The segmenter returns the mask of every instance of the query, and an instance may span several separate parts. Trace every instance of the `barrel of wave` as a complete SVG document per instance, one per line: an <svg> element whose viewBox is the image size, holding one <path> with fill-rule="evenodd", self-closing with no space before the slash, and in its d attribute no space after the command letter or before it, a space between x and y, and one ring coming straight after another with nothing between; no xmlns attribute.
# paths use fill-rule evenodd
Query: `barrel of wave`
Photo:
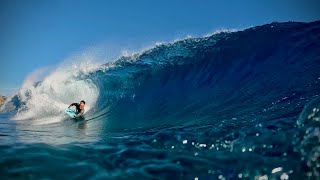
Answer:
<svg viewBox="0 0 320 180"><path fill-rule="evenodd" d="M65 118L64 109L68 107L71 103L75 102L79 102L81 100L86 100L86 106L85 111L87 111L92 107L93 107L99 95L99 92L97 87L86 75L96 69L93 68L89 71L83 69L82 70L83 66L71 66L67 67L61 67L57 69L46 77L39 83L27 86L24 84L19 92L21 101L26 104L20 107L16 115L11 119L18 120L30 120L36 124L40 124L55 123L60 121Z"/></svg>

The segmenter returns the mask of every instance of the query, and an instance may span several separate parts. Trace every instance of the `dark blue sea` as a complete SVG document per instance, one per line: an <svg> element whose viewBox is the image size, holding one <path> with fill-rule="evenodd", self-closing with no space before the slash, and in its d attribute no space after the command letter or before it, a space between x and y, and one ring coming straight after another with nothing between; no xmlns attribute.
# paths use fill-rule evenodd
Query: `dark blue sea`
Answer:
<svg viewBox="0 0 320 180"><path fill-rule="evenodd" d="M320 179L320 21L306 23L292 22L267 24L239 31L223 31L205 37L189 38L169 43L160 44L143 52L122 57L115 61L97 65L88 63L71 66L61 65L42 80L31 84L26 81L18 92L7 100L0 113L0 179L189 179L193 180L214 179L257 179L261 180L274 179ZM71 119L62 111L72 103L82 100L86 101L86 112L83 119Z"/></svg>

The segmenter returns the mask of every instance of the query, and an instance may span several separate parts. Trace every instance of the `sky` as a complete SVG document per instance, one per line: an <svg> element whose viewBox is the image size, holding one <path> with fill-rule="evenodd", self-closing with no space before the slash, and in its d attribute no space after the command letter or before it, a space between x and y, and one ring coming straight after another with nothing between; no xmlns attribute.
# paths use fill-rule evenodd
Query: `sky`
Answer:
<svg viewBox="0 0 320 180"><path fill-rule="evenodd" d="M26 77L31 73L40 69L46 69L57 66L68 58L82 52L91 51L99 55L101 62L106 62L116 59L124 50L134 51L148 47L157 42L169 42L176 39L180 39L189 36L201 36L222 29L241 29L273 22L295 21L306 22L320 20L320 1L316 0L222 0L193 0L163 0L159 1L151 0L76 0L0 0L0 95L10 95L20 87Z"/></svg>

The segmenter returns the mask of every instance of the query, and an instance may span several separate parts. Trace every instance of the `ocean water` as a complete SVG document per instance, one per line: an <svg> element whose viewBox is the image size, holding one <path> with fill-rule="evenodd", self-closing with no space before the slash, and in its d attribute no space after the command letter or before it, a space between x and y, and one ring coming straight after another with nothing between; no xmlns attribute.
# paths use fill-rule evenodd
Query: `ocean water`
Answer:
<svg viewBox="0 0 320 180"><path fill-rule="evenodd" d="M18 93L11 97L1 109L0 118L0 179L200 179L320 179L320 23L320 21L307 23L290 22L284 23L275 23L254 27L240 31L225 31L205 37L184 39L176 42L161 44L143 52L118 59L114 62L101 65L87 63L70 66L61 65L42 80L33 84L24 84ZM83 99L87 101L85 118L78 120L70 119L62 112L68 105Z"/></svg>

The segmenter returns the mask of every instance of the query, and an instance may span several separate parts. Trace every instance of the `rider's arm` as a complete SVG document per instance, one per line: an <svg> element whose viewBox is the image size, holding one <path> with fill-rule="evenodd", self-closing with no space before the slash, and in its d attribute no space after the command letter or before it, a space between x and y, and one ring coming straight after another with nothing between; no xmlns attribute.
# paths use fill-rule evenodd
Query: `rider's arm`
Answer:
<svg viewBox="0 0 320 180"><path fill-rule="evenodd" d="M70 108L72 106L76 106L77 104L78 103L73 103L67 108Z"/></svg>

